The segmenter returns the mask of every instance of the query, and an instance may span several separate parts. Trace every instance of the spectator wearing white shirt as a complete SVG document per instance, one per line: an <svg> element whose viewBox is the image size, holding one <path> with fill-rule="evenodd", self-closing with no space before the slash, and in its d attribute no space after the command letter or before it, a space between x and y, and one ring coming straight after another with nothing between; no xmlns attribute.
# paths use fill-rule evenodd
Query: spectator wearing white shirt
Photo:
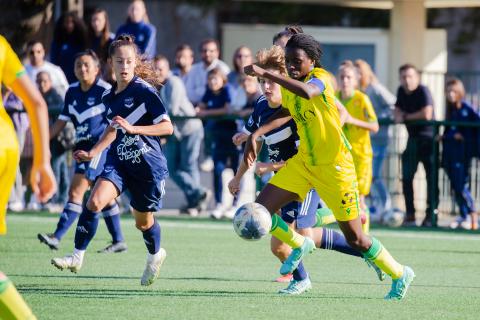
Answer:
<svg viewBox="0 0 480 320"><path fill-rule="evenodd" d="M45 49L43 45L40 41L32 41L27 45L28 59L28 63L25 64L25 68L29 78L33 81L37 81L37 74L41 71L47 72L50 76L52 83L52 87L60 94L62 98L64 97L69 85L64 73L60 67L45 60Z"/></svg>
<svg viewBox="0 0 480 320"><path fill-rule="evenodd" d="M187 44L181 44L176 48L175 55L175 67L172 71L173 75L178 77L184 82L184 86L188 81L190 75L190 71L193 65L194 61L194 53L191 47Z"/></svg>
<svg viewBox="0 0 480 320"><path fill-rule="evenodd" d="M217 41L213 39L207 39L202 41L200 48L201 48L201 55L202 61L193 64L186 83L185 82L188 97L194 106L200 103L206 91L207 83L207 76L208 72L216 68L220 69L226 76L230 73L230 69L226 63L219 59L219 45Z"/></svg>

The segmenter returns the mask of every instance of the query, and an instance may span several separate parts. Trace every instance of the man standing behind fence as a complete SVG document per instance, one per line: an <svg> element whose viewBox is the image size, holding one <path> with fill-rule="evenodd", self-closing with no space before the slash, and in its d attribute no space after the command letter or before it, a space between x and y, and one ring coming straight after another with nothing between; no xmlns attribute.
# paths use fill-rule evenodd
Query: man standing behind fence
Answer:
<svg viewBox="0 0 480 320"><path fill-rule="evenodd" d="M422 226L432 226L432 217L437 208L439 191L438 186L434 178L436 174L434 164L436 154L434 146L435 143L433 126L422 124L411 124L410 121L434 120L434 114L433 101L430 92L428 88L420 84L420 74L416 67L410 64L404 64L399 69L399 73L401 86L398 89L394 112L395 122L400 123L407 122L406 126L408 133L408 139L406 148L402 155L402 181L406 210L405 226L416 226L413 187L413 179L418 167L418 163L422 162L426 173L427 181L427 205L426 216L422 223Z"/></svg>

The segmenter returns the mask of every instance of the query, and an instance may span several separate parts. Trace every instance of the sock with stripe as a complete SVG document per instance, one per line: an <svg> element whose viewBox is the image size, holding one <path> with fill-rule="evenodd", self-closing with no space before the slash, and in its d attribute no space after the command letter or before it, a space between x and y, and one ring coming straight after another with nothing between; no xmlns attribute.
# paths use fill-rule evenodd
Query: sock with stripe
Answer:
<svg viewBox="0 0 480 320"><path fill-rule="evenodd" d="M61 240L70 227L75 221L82 212L82 205L72 202L67 202L61 215L54 233L54 237L59 240Z"/></svg>
<svg viewBox="0 0 480 320"><path fill-rule="evenodd" d="M292 248L299 248L304 243L305 239L302 235L299 234L289 227L281 217L276 214L273 214L272 219L272 227L270 231L270 234L288 245Z"/></svg>
<svg viewBox="0 0 480 320"><path fill-rule="evenodd" d="M161 235L161 229L156 219L155 219L153 224L151 228L142 232L143 234L144 242L146 246L149 253L153 255L157 253L160 249Z"/></svg>
<svg viewBox="0 0 480 320"><path fill-rule="evenodd" d="M340 233L331 229L322 228L322 238L320 248L325 249L337 251L346 254L359 257L363 257L362 253L352 248L347 242L345 237Z"/></svg>
<svg viewBox="0 0 480 320"><path fill-rule="evenodd" d="M120 224L120 210L118 205L115 201L115 203L106 207L102 210L102 214L108 230L112 238L112 243L116 243L123 242L124 240Z"/></svg>
<svg viewBox="0 0 480 320"><path fill-rule="evenodd" d="M75 249L80 250L84 250L88 247L89 243L93 238L96 232L98 226L99 220L99 214L91 211L84 207L82 213L79 218L77 225L75 236Z"/></svg>
<svg viewBox="0 0 480 320"><path fill-rule="evenodd" d="M373 237L371 237L372 243L370 248L365 252L363 254L365 258L371 261L383 271L387 274L393 279L397 279L401 277L403 273L404 266L398 263L381 243L380 241Z"/></svg>

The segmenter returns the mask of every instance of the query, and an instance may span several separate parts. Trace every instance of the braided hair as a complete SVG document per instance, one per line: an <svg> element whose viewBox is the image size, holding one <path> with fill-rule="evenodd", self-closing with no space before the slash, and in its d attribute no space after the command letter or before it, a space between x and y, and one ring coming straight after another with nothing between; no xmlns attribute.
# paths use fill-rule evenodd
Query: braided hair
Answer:
<svg viewBox="0 0 480 320"><path fill-rule="evenodd" d="M292 49L297 48L304 50L306 54L314 63L315 67L321 68L322 66L320 62L323 52L321 48L320 43L316 40L311 35L303 33L293 34L286 44L286 48Z"/></svg>

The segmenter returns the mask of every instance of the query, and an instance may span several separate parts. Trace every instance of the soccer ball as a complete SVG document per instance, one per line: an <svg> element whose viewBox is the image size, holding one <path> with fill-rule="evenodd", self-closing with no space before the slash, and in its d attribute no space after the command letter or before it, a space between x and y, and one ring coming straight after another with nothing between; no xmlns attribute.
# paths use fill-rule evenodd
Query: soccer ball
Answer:
<svg viewBox="0 0 480 320"><path fill-rule="evenodd" d="M405 217L405 213L397 208L393 208L384 212L382 219L383 224L390 227L397 227L401 226L403 222Z"/></svg>
<svg viewBox="0 0 480 320"><path fill-rule="evenodd" d="M270 213L263 205L254 202L245 204L237 210L233 218L233 227L236 233L243 239L253 241L260 239L269 233L272 225Z"/></svg>

